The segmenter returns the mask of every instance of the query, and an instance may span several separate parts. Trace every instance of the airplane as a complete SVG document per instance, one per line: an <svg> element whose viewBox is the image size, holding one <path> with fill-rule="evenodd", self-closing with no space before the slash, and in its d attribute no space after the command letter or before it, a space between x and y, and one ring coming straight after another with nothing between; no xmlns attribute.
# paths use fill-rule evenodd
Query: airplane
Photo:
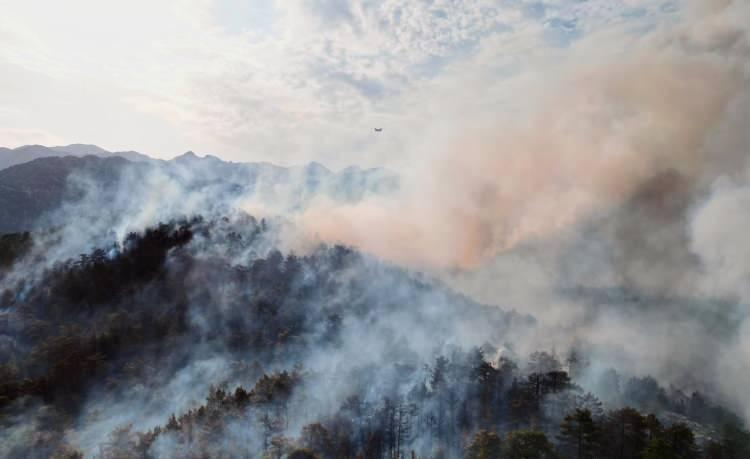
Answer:
<svg viewBox="0 0 750 459"><path fill-rule="evenodd" d="M383 130L383 128L374 128L375 132L382 132Z"/></svg>

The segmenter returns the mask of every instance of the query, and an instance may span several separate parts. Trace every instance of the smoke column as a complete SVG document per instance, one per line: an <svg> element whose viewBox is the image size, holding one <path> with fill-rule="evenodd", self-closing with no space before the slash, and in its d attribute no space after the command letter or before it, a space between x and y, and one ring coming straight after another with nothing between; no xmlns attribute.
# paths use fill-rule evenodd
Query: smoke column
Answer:
<svg viewBox="0 0 750 459"><path fill-rule="evenodd" d="M542 88L544 101L527 117L481 130L459 120L464 130L443 146L437 161L421 165L400 196L390 200L372 200L345 207L322 204L301 217L309 232L323 239L351 244L392 260L418 266L473 267L525 240L550 235L599 211L623 203L650 180L668 171L679 173L692 193L698 193L720 175L733 174L744 166L745 151L732 148L734 138L743 133L733 118L746 108L748 39L742 19L748 17L748 6L738 1L697 3L677 26L664 26L617 55L605 57L596 62L573 63L553 89Z"/></svg>

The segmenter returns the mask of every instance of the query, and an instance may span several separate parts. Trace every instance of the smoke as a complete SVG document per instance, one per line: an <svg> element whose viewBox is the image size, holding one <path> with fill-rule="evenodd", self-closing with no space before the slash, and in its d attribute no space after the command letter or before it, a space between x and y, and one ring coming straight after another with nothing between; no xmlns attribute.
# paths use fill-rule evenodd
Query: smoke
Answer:
<svg viewBox="0 0 750 459"><path fill-rule="evenodd" d="M750 382L749 355L747 350L748 308L747 228L749 135L746 124L750 111L750 32L750 5L739 0L691 2L680 14L677 22L662 25L623 46L621 42L582 42L566 67L553 68L546 87L530 87L529 106L519 118L484 128L484 119L462 113L455 132L425 146L439 151L434 161L417 164L395 197L380 197L343 206L320 201L298 219L308 233L323 240L347 243L395 262L437 273L455 288L489 305L499 303L536 316L540 322L537 332L513 342L522 353L541 348L568 348L582 343L590 349L592 386L607 365L635 374L650 374L686 389L715 390L728 403L750 413L743 389Z"/></svg>
<svg viewBox="0 0 750 459"><path fill-rule="evenodd" d="M730 395L732 403L743 407L745 416L750 419L750 409L744 389L750 382L750 349L747 344L750 330L750 291L747 284L750 279L750 269L747 264L747 233L750 211L750 188L747 183L732 183L727 180L720 180L715 185L710 196L697 210L691 222L690 231L692 248L702 261L703 275L700 286L703 293L710 297L726 297L739 304L734 319L739 325L736 334L731 335L726 348L719 354L718 371L721 375L718 382L723 391Z"/></svg>
<svg viewBox="0 0 750 459"><path fill-rule="evenodd" d="M368 401L380 404L382 395L394 385L396 363L420 364L451 347L478 346L486 342L502 342L534 324L530 318L473 303L440 285L372 258L361 258L344 250L320 248L294 272L290 261L272 250L292 243L296 235L284 218L316 196L325 195L331 201L355 200L379 190L387 193L394 182L379 171L371 180L365 170L328 174L314 166L291 171L275 169L259 173L251 181L245 171L232 178L221 164L199 162L192 164L133 165L121 170L111 182L86 174L72 176L69 185L75 198L45 218L51 230L36 234L34 249L1 277L3 318L10 324L2 350L14 362L34 351L36 341L50 343L58 336L68 338L67 325L85 341L110 332L123 324L133 324L140 331L169 315L170 327L160 330L155 344L139 351L130 348L123 357L111 353L82 395L71 424L54 442L83 451L87 457L106 456L110 450L126 449L147 430L164 425L171 414L180 415L198 407L213 384L250 387L261 374L302 365L314 371L296 402L301 414L291 417L286 432L296 437L303 425L337 411L344 399L368 386ZM159 280L139 286L122 298L109 291L103 304L85 313L75 310L56 318L47 295L64 267L87 265L82 254L104 247L107 260L116 260L127 245L127 234L158 222L198 214L207 216L193 225L194 234L187 245L169 251ZM262 451L255 412L228 425L219 445L224 452ZM0 458L27 454L30 437L43 435L47 425L38 426L28 407L16 418L8 418L7 451L0 451ZM184 439L165 433L151 448L156 456L183 456ZM22 331L31 321L20 317L21 303L38 305L40 334L29 342ZM251 201L265 205L273 217L264 223L241 212ZM84 292L98 289L97 282L86 283ZM144 339L140 332L134 332L134 343ZM422 381L415 377L405 381L413 385ZM184 326L184 336L172 330ZM183 309L186 324L179 318Z"/></svg>
<svg viewBox="0 0 750 459"><path fill-rule="evenodd" d="M344 207L324 205L309 210L301 220L311 233L324 239L348 243L392 260L422 267L474 267L526 240L547 237L595 213L622 203L654 178L672 170L685 180L692 193L722 174L731 174L745 162L745 152L723 147L711 139L717 135L732 137L736 132L716 133L734 114L732 107L746 92L747 75L742 58L747 55L745 28L735 17L747 16L747 7L735 1L698 9L681 24L653 32L622 53L597 60L573 63L551 92L544 88L543 102L533 114L489 129L476 129L477 119L457 120L459 135L439 147L442 151L434 162L419 165L411 182L397 198L362 202Z"/></svg>

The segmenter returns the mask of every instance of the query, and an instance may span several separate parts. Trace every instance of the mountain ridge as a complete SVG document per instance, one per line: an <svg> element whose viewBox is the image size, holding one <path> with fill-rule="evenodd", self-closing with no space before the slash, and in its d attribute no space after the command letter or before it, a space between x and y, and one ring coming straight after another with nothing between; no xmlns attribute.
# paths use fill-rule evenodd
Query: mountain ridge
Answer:
<svg viewBox="0 0 750 459"><path fill-rule="evenodd" d="M308 163L284 166L266 161L229 161L211 154L200 155L190 150L169 159L159 159L133 150L121 151L110 151L94 144L74 143L63 146L48 146L37 144L32 144L11 148L0 146L0 170L37 159L47 157L56 157L73 156L77 157L94 156L103 158L120 157L133 162L155 162L159 163L170 162L201 161L208 161L234 165L256 165L260 167L269 167L285 169L293 169L306 168L317 169L332 173L344 173L348 171L361 171L365 172L382 171L392 175L394 172L382 166L368 167L367 168L354 165L347 166L339 170L335 170L317 161L312 161Z"/></svg>
<svg viewBox="0 0 750 459"><path fill-rule="evenodd" d="M151 157L135 151L128 151L112 152L95 145L77 143L64 146L57 146L49 147L42 145L35 144L25 145L13 148L0 147L0 170L37 159L47 157L55 157L72 156L81 157L91 155L104 158L113 157L120 157L133 161L149 161L153 160Z"/></svg>
<svg viewBox="0 0 750 459"><path fill-rule="evenodd" d="M237 163L224 161L214 156L199 157L194 153L188 152L171 160L134 161L115 154L109 156L87 155L45 156L0 169L0 234L39 229L42 224L41 217L59 208L65 203L79 202L86 194L99 193L106 189L113 190L129 181L128 186L145 187L160 195L165 182L177 187L186 196L200 196L218 203L230 200L248 199L266 206L294 211L301 210L310 202L319 197L354 203L369 194L388 193L398 188L398 177L385 169L347 168L335 173L317 162L302 166L285 167L266 163ZM95 146L78 144L75 150L80 153L104 151ZM61 152L47 147L28 146L27 150L37 153L41 151ZM99 201L98 206L108 205Z"/></svg>

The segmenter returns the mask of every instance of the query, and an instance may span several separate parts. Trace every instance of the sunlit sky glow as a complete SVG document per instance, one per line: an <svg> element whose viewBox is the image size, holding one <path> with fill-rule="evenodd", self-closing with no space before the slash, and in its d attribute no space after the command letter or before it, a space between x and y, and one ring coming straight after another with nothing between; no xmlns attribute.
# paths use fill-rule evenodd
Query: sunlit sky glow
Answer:
<svg viewBox="0 0 750 459"><path fill-rule="evenodd" d="M519 93L518 81L554 79L559 65L579 53L598 34L633 36L679 11L679 2L646 0L350 0L267 0L87 1L0 0L0 145L90 143L112 150L135 150L165 159L189 150L237 161L268 160L286 165L315 159L331 166L397 164L419 139L465 118L469 113L491 119L510 115L530 95ZM383 134L374 134L373 127L384 127Z"/></svg>

